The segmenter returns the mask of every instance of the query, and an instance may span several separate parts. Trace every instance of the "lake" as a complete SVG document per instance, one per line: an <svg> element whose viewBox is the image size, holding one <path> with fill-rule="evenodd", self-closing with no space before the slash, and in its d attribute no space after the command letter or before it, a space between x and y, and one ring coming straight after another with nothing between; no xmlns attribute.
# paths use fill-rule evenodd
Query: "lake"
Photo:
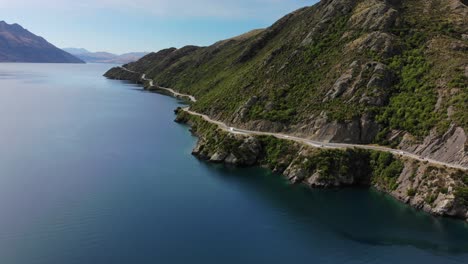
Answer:
<svg viewBox="0 0 468 264"><path fill-rule="evenodd" d="M313 190L290 185L280 176L260 168L236 169L201 162L190 154L197 140L190 135L188 127L175 123L173 110L184 102L160 94L143 92L141 88L133 84L105 79L102 74L113 65L97 64L77 65L43 64L0 64L0 259L2 264L83 264L216 263L429 263L468 263L468 224L458 220L437 218L410 208L379 192L367 189Z"/></svg>

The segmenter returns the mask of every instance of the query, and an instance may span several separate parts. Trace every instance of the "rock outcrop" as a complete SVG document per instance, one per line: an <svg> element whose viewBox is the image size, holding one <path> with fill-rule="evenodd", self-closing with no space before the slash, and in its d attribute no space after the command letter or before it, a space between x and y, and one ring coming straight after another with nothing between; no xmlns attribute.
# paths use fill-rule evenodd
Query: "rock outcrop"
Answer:
<svg viewBox="0 0 468 264"><path fill-rule="evenodd" d="M422 143L417 141L409 134L404 135L399 147L407 151L415 153L424 157L439 160L444 162L468 166L468 145L467 136L464 130L460 127L456 127L455 125L451 125L447 131L441 136L434 130L424 139Z"/></svg>
<svg viewBox="0 0 468 264"><path fill-rule="evenodd" d="M197 144L197 145L192 152L192 154L202 159L208 160L214 163L223 163L228 165L239 166L252 166L256 164L261 152L261 147L259 142L256 138L252 137L247 137L237 136L230 134L226 140L226 141L230 141L237 142L238 146L234 149L230 149L225 146L221 145L217 147L213 148L207 143L207 139L201 137Z"/></svg>
<svg viewBox="0 0 468 264"><path fill-rule="evenodd" d="M393 190L382 190L391 193L389 194L401 201L410 205L415 208L423 210L434 215L454 217L464 219L468 221L468 213L466 203L460 199L457 199L457 190L463 183L461 182L462 172L456 172L449 170L438 168L415 162L407 161L403 170L397 181L399 185Z"/></svg>
<svg viewBox="0 0 468 264"><path fill-rule="evenodd" d="M366 144L372 143L381 126L373 120L370 116L366 114L349 121L334 121L328 118L327 112L323 112L318 116L314 115L310 117L308 123L299 127L291 127L290 132L302 137L308 137L313 140L327 142L359 143Z"/></svg>
<svg viewBox="0 0 468 264"><path fill-rule="evenodd" d="M392 73L384 64L377 62L373 62L361 63L355 60L349 67L349 68L335 83L326 95L326 96L323 102L325 102L344 96L342 97L350 98L347 102L358 102L359 104L373 106L383 106L387 103L390 89L394 82L394 78Z"/></svg>

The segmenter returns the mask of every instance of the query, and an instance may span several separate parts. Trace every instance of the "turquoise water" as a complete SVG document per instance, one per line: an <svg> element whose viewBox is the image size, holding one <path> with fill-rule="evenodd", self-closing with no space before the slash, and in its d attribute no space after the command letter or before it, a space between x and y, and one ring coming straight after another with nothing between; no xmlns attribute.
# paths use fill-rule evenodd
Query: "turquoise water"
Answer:
<svg viewBox="0 0 468 264"><path fill-rule="evenodd" d="M0 64L0 263L5 264L34 264L205 263L468 263L468 225L460 221L436 218L409 208L380 193L365 189L325 190L310 190L297 186L290 186L280 177L262 169L233 169L201 162L190 155L196 139L191 136L187 127L174 123L173 110L182 103L167 96L142 92L138 86L122 82L107 80L100 76L112 65Z"/></svg>

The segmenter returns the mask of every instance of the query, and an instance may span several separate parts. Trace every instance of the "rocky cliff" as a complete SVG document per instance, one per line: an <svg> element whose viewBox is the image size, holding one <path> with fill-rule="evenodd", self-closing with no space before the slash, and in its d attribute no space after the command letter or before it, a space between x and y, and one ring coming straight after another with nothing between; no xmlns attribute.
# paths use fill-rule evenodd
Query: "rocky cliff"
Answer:
<svg viewBox="0 0 468 264"><path fill-rule="evenodd" d="M468 166L466 132L468 128L467 104L468 92L468 9L465 1L457 0L323 0L314 6L303 8L287 15L267 29L253 31L231 39L221 41L207 47L188 46L180 49L171 48L147 55L137 62L125 65L128 69L151 76L157 84L196 96L198 100L191 108L241 128L266 131L282 131L299 136L323 141L389 145L442 161ZM106 73L109 78L127 79L128 73L118 68Z"/></svg>
<svg viewBox="0 0 468 264"><path fill-rule="evenodd" d="M193 133L200 139L192 153L199 158L212 162L238 166L263 166L282 174L293 184L303 184L313 188L333 188L347 186L370 186L387 193L405 203L434 215L454 217L468 221L468 176L465 171L435 167L423 162L404 158L387 153L355 149L339 150L328 150L315 148L272 137L258 136L259 137L230 134L219 129L214 125L205 121L199 117L192 116L179 109L177 113L177 122L189 124Z"/></svg>
<svg viewBox="0 0 468 264"><path fill-rule="evenodd" d="M84 63L83 61L64 51L54 46L41 37L35 35L17 24L8 24L3 21L0 21L0 62L24 62L47 63Z"/></svg>

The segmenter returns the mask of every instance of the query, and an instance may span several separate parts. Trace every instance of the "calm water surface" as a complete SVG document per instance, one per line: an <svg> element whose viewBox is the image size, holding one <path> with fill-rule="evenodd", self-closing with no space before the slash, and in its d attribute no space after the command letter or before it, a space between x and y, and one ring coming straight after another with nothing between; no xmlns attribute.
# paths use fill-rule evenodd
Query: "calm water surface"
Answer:
<svg viewBox="0 0 468 264"><path fill-rule="evenodd" d="M288 185L282 178L261 169L231 169L200 162L189 154L195 142L187 127L174 123L173 109L182 103L169 97L142 92L139 87L122 82L107 80L100 76L112 65L4 64L0 64L0 263L5 264L61 264L242 263L468 263L468 225L460 221L435 218L400 204L387 196L368 190L350 189L338 191L310 190Z"/></svg>

